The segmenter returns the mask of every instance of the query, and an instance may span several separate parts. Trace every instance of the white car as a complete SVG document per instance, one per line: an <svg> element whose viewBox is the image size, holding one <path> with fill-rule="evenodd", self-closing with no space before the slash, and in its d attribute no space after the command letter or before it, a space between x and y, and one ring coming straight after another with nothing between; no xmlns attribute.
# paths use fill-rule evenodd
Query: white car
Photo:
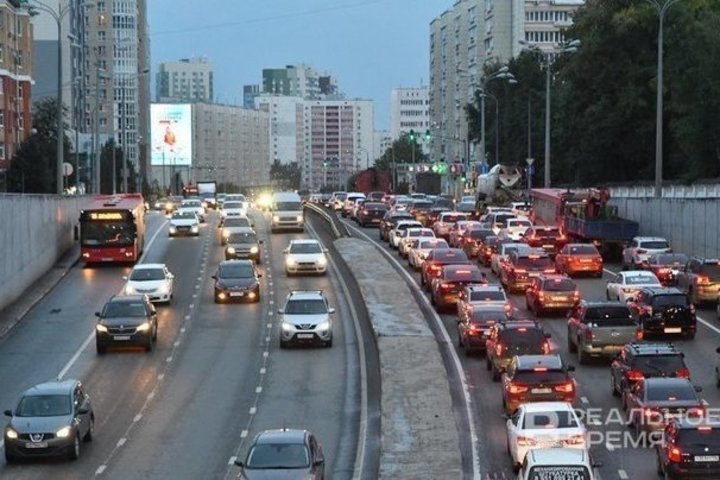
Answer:
<svg viewBox="0 0 720 480"><path fill-rule="evenodd" d="M506 421L507 439L507 444L514 470L519 470L530 450L545 448L568 448L583 449L587 448L587 430L578 417L572 405L567 402L534 402L521 404L512 416Z"/></svg>
<svg viewBox="0 0 720 480"><path fill-rule="evenodd" d="M317 240L311 239L299 239L295 240L291 240L289 246L284 250L285 256L285 270L288 275L299 273L319 273L324 274L327 270L327 250Z"/></svg>
<svg viewBox="0 0 720 480"><path fill-rule="evenodd" d="M409 228L401 232L400 239L398 245L398 251L401 257L407 257L407 253L414 239L422 237L434 238L435 235L432 229L426 228Z"/></svg>
<svg viewBox="0 0 720 480"><path fill-rule="evenodd" d="M441 212L436 222L434 223L433 228L437 237L449 237L450 229L454 226L456 222L468 220L469 214L461 212L453 212Z"/></svg>
<svg viewBox="0 0 720 480"><path fill-rule="evenodd" d="M196 213L191 210L184 210L182 209L177 211L173 212L169 222L168 235L171 237L181 235L186 235L199 236L199 220Z"/></svg>
<svg viewBox="0 0 720 480"><path fill-rule="evenodd" d="M608 281L606 287L606 298L609 300L617 300L623 302L632 301L640 290L646 287L662 287L661 283L653 272L641 270L627 271L620 272Z"/></svg>
<svg viewBox="0 0 720 480"><path fill-rule="evenodd" d="M532 222L524 218L512 218L507 220L506 227L501 230L498 236L509 238L514 241L520 241L524 236L527 229L533 226Z"/></svg>
<svg viewBox="0 0 720 480"><path fill-rule="evenodd" d="M401 235L401 232L409 228L423 228L423 225L419 221L411 220L401 220L403 221L398 221L394 229L390 230L389 235L389 243L390 247L396 249L398 248Z"/></svg>
<svg viewBox="0 0 720 480"><path fill-rule="evenodd" d="M247 202L243 201L236 201L226 200L223 205L222 213L221 214L223 218L235 217L239 216L243 217L247 216L248 210L248 206Z"/></svg>
<svg viewBox="0 0 720 480"><path fill-rule="evenodd" d="M152 302L164 302L170 304L173 298L174 275L170 272L165 264L159 263L149 263L145 264L136 264L128 276L122 278L127 281L123 291L125 295L133 295L140 294L147 295Z"/></svg>
<svg viewBox="0 0 720 480"><path fill-rule="evenodd" d="M503 243L498 246L498 252L491 255L491 271L500 277L501 263L507 259L512 251L528 250L532 250L531 246L525 243Z"/></svg>
<svg viewBox="0 0 720 480"><path fill-rule="evenodd" d="M518 217L525 217L529 216L532 208L530 204L525 202L511 202L511 212Z"/></svg>
<svg viewBox="0 0 720 480"><path fill-rule="evenodd" d="M666 253L671 253L672 251L668 242L665 238L659 237L635 237L627 248L623 249L622 260L622 265L623 269L635 270L640 267L647 264L649 259L653 254Z"/></svg>
<svg viewBox="0 0 720 480"><path fill-rule="evenodd" d="M420 270L430 251L436 248L449 248L448 243L444 239L420 237L415 239L412 247L408 249L408 264L416 270Z"/></svg>
<svg viewBox="0 0 720 480"><path fill-rule="evenodd" d="M550 448L548 449L534 449L529 451L518 473L517 480L535 480L544 478L553 479L565 479L601 480L595 469L602 467L602 463L593 461L588 449L572 448Z"/></svg>
<svg viewBox="0 0 720 480"><path fill-rule="evenodd" d="M395 198L392 204L393 211L402 212L407 211L409 205L413 199L405 196L401 196Z"/></svg>
<svg viewBox="0 0 720 480"><path fill-rule="evenodd" d="M189 210L194 211L197 215L200 222L205 222L206 209L203 206L201 200L192 200L188 199L182 201L178 209L179 210Z"/></svg>

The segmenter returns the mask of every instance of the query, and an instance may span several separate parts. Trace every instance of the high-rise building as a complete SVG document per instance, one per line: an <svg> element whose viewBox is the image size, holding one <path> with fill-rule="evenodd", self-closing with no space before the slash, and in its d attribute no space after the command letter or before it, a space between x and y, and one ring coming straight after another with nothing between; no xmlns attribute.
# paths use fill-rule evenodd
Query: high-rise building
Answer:
<svg viewBox="0 0 720 480"><path fill-rule="evenodd" d="M256 84L243 85L243 107L251 109L255 108L255 98L260 95L260 85Z"/></svg>
<svg viewBox="0 0 720 480"><path fill-rule="evenodd" d="M418 87L414 88L399 88L391 90L390 113L390 133L393 139L397 139L402 135L414 130L419 136L423 137L425 132L430 129L430 120L429 109L430 111L429 91L429 87ZM421 142L423 150L427 153L430 145L426 142Z"/></svg>
<svg viewBox="0 0 720 480"><path fill-rule="evenodd" d="M262 94L255 98L255 108L268 113L269 119L270 163L290 164L298 161L297 154L297 120L298 108L302 108L303 99L298 97L279 95Z"/></svg>
<svg viewBox="0 0 720 480"><path fill-rule="evenodd" d="M295 66L289 65L284 68L263 69L262 74L263 79L261 93L299 97L310 100L315 100L337 95L337 86L333 77L327 74L321 75L313 68L303 64Z"/></svg>
<svg viewBox="0 0 720 480"><path fill-rule="evenodd" d="M22 9L22 1L0 0L0 34L4 40L0 52L0 173L8 169L12 158L31 131L31 99L34 74L33 69L32 30L28 9ZM6 178L5 174L0 180L0 191L7 191Z"/></svg>
<svg viewBox="0 0 720 480"><path fill-rule="evenodd" d="M297 112L297 156L302 174L302 183L305 188L318 189L322 187L345 188L347 181L353 172L365 169L372 165L371 156L374 152L374 109L373 102L369 100L321 100L315 101L307 100L300 103Z"/></svg>
<svg viewBox="0 0 720 480"><path fill-rule="evenodd" d="M385 130L376 130L374 133L374 153L372 156L373 159L378 159L382 157L388 149L392 147L394 139L389 131Z"/></svg>
<svg viewBox="0 0 720 480"><path fill-rule="evenodd" d="M207 58L200 58L190 58L182 59L176 62L168 62L160 63L159 70L156 75L156 102L177 103L212 102L214 97L213 66Z"/></svg>

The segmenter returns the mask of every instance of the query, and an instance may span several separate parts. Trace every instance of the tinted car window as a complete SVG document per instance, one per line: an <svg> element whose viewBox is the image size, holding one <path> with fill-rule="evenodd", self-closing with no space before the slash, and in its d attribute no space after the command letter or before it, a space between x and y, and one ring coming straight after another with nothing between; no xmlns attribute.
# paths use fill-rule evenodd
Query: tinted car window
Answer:
<svg viewBox="0 0 720 480"><path fill-rule="evenodd" d="M424 209L428 209L432 207L433 203L429 201L415 201L413 202L412 203L412 207L415 208Z"/></svg>
<svg viewBox="0 0 720 480"><path fill-rule="evenodd" d="M232 217L224 220L222 225L225 227L249 227L250 223L248 218L240 217Z"/></svg>
<svg viewBox="0 0 720 480"><path fill-rule="evenodd" d="M667 241L644 241L640 243L640 248L651 249L664 249L669 248L669 245Z"/></svg>
<svg viewBox="0 0 720 480"><path fill-rule="evenodd" d="M506 297L503 292L497 291L472 291L469 300L472 301L504 301Z"/></svg>
<svg viewBox="0 0 720 480"><path fill-rule="evenodd" d="M683 294L674 294L672 295L659 295L653 298L652 303L652 308L660 308L673 306L686 307L689 305L687 297Z"/></svg>
<svg viewBox="0 0 720 480"><path fill-rule="evenodd" d="M463 262L467 262L468 258L464 251L454 250L434 250L434 260L449 262L453 261L459 263Z"/></svg>
<svg viewBox="0 0 720 480"><path fill-rule="evenodd" d="M293 300L288 302L285 308L285 314L318 314L327 313L327 308L324 301L320 299L308 299L306 300Z"/></svg>
<svg viewBox="0 0 720 480"><path fill-rule="evenodd" d="M482 229L472 229L467 232L467 236L470 238L474 240L483 240L487 238L488 236L493 235L493 234L492 230Z"/></svg>
<svg viewBox="0 0 720 480"><path fill-rule="evenodd" d="M147 313L144 303L140 302L110 302L106 304L103 314L103 317L108 318L133 317L145 317Z"/></svg>
<svg viewBox="0 0 720 480"><path fill-rule="evenodd" d="M228 240L227 238L228 243L257 243L257 238L255 234L250 232L244 233L233 232L229 235Z"/></svg>
<svg viewBox="0 0 720 480"><path fill-rule="evenodd" d="M66 395L33 395L23 397L20 402L16 410L15 415L21 417L45 417L69 415L71 412L71 403L70 396Z"/></svg>
<svg viewBox="0 0 720 480"><path fill-rule="evenodd" d="M535 235L541 237L555 237L559 236L559 229L555 228L549 228L547 229L539 229L535 230Z"/></svg>
<svg viewBox="0 0 720 480"><path fill-rule="evenodd" d="M571 291L575 290L575 285L573 281L568 279L558 279L546 280L543 285L543 290L548 291L554 292L567 291Z"/></svg>
<svg viewBox="0 0 720 480"><path fill-rule="evenodd" d="M646 375L655 376L674 372L686 368L682 358L680 355L654 355L652 356L636 356L633 362L633 369L642 371Z"/></svg>
<svg viewBox="0 0 720 480"><path fill-rule="evenodd" d="M545 341L545 335L541 330L534 328L528 328L526 329L518 328L504 331L501 337L503 342L506 346L511 354L540 354L544 353L542 347Z"/></svg>
<svg viewBox="0 0 720 480"><path fill-rule="evenodd" d="M687 263L688 259L687 255L681 254L662 254L653 256L654 263L660 265L668 265L676 263L683 265Z"/></svg>
<svg viewBox="0 0 720 480"><path fill-rule="evenodd" d="M568 248L568 253L574 255L599 255L598 251L595 246L589 245L581 245L579 246L572 246Z"/></svg>
<svg viewBox="0 0 720 480"><path fill-rule="evenodd" d="M290 253L303 254L307 254L322 253L322 249L319 244L313 243L293 243L290 247Z"/></svg>
<svg viewBox="0 0 720 480"><path fill-rule="evenodd" d="M653 384L646 387L647 395L647 400L652 401L692 400L695 400L697 397L693 388L688 384L673 385Z"/></svg>
<svg viewBox="0 0 720 480"><path fill-rule="evenodd" d="M254 446L250 452L246 464L246 468L251 469L275 469L282 468L286 469L301 468L309 466L309 455L306 447L302 444L260 444Z"/></svg>
<svg viewBox="0 0 720 480"><path fill-rule="evenodd" d="M509 317L505 312L501 311L487 311L474 309L470 316L470 321L474 323L478 322L497 322L507 320Z"/></svg>
<svg viewBox="0 0 720 480"><path fill-rule="evenodd" d="M713 281L720 280L720 265L714 264L703 264L700 269L700 275L708 277Z"/></svg>
<svg viewBox="0 0 720 480"><path fill-rule="evenodd" d="M388 209L388 208L385 204L379 203L363 203L363 208L370 211L384 211Z"/></svg>
<svg viewBox="0 0 720 480"><path fill-rule="evenodd" d="M229 264L227 265L222 265L219 270L219 277L224 278L249 278L254 276L254 271L251 265L245 264L233 265Z"/></svg>
<svg viewBox="0 0 720 480"><path fill-rule="evenodd" d="M626 276L625 279L626 279L625 283L629 285L650 284L658 284L657 279L651 276L645 275L633 275L631 276Z"/></svg>
<svg viewBox="0 0 720 480"><path fill-rule="evenodd" d="M172 214L172 219L194 219L196 215L195 214L194 212L186 211L177 211Z"/></svg>
<svg viewBox="0 0 720 480"><path fill-rule="evenodd" d="M517 259L516 266L523 268L542 269L548 268L552 268L553 266L552 260L546 256L541 256L539 257L518 257Z"/></svg>
<svg viewBox="0 0 720 480"><path fill-rule="evenodd" d="M526 412L523 423L523 429L538 429L561 428L571 428L578 427L578 424L574 416L570 411L551 411L549 412Z"/></svg>
<svg viewBox="0 0 720 480"><path fill-rule="evenodd" d="M720 448L720 429L713 428L701 430L692 428L688 429L680 429L678 433L678 439L680 444L690 446L709 447L714 450Z"/></svg>
<svg viewBox="0 0 720 480"><path fill-rule="evenodd" d="M620 305L612 306L594 307L588 308L585 314L585 318L594 320L597 319L605 320L610 319L628 319L632 317L630 311L626 306Z"/></svg>
<svg viewBox="0 0 720 480"><path fill-rule="evenodd" d="M481 282L484 280L484 276L480 270L476 268L474 269L467 268L465 269L448 269L445 273L444 278L451 281Z"/></svg>
<svg viewBox="0 0 720 480"><path fill-rule="evenodd" d="M560 370L549 370L545 371L517 371L513 377L513 380L522 383L562 383L568 381L568 378L566 373Z"/></svg>
<svg viewBox="0 0 720 480"><path fill-rule="evenodd" d="M228 209L242 209L243 207L243 203L241 202L228 202L226 201L223 205L223 209L227 210Z"/></svg>

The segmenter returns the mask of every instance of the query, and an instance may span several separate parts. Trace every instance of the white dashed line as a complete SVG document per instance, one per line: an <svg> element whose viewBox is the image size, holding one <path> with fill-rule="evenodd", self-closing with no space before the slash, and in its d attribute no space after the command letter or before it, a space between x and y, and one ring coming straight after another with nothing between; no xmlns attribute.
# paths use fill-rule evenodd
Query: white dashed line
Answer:
<svg viewBox="0 0 720 480"><path fill-rule="evenodd" d="M268 283L269 287L273 287L273 282L270 282Z"/></svg>
<svg viewBox="0 0 720 480"><path fill-rule="evenodd" d="M166 362L168 363L172 362L173 358L172 356L168 356L167 358L166 356Z"/></svg>
<svg viewBox="0 0 720 480"><path fill-rule="evenodd" d="M583 395L580 399L583 404L588 404L589 402L588 398L584 396Z"/></svg>
<svg viewBox="0 0 720 480"><path fill-rule="evenodd" d="M621 469L619 470L618 471L618 475L620 479L621 480L628 480L629 478L625 470Z"/></svg>
<svg viewBox="0 0 720 480"><path fill-rule="evenodd" d="M234 465L235 461L237 460L237 456L231 456L228 462L228 465Z"/></svg>
<svg viewBox="0 0 720 480"><path fill-rule="evenodd" d="M125 438L120 438L117 443L117 447L121 447L126 443L127 439Z"/></svg>
<svg viewBox="0 0 720 480"><path fill-rule="evenodd" d="M184 333L186 329L184 328L186 327L182 327L180 330L181 333ZM190 320L190 316L189 315L184 319L189 320Z"/></svg>
<svg viewBox="0 0 720 480"><path fill-rule="evenodd" d="M251 415L255 415L257 411L257 408L255 407L251 407L249 411L250 416Z"/></svg>
<svg viewBox="0 0 720 480"><path fill-rule="evenodd" d="M273 305L274 304L274 300L269 300L269 305Z"/></svg>
<svg viewBox="0 0 720 480"><path fill-rule="evenodd" d="M195 292L193 295L192 293L192 298L197 298L198 296Z"/></svg>
<svg viewBox="0 0 720 480"><path fill-rule="evenodd" d="M271 338L270 336L267 336L265 339L266 342L270 342Z"/></svg>
<svg viewBox="0 0 720 480"><path fill-rule="evenodd" d="M266 368L264 367L262 367L259 372L261 375L265 375L266 373Z"/></svg>
<svg viewBox="0 0 720 480"><path fill-rule="evenodd" d="M267 323L267 327L268 329L272 328L272 323Z"/></svg>
<svg viewBox="0 0 720 480"><path fill-rule="evenodd" d="M136 423L141 419L142 419L142 414L138 414L133 418L133 422Z"/></svg>
<svg viewBox="0 0 720 480"><path fill-rule="evenodd" d="M269 352L268 351L264 351L263 353L263 357L267 358L269 356Z"/></svg>
<svg viewBox="0 0 720 480"><path fill-rule="evenodd" d="M154 390L150 392L147 396L147 400L151 400L153 399L155 395L155 391Z"/></svg>
<svg viewBox="0 0 720 480"><path fill-rule="evenodd" d="M164 379L165 374L159 374L158 376L158 380L161 381Z"/></svg>
<svg viewBox="0 0 720 480"><path fill-rule="evenodd" d="M240 435L241 438L245 438L247 437L249 433L248 430L243 430Z"/></svg>
<svg viewBox="0 0 720 480"><path fill-rule="evenodd" d="M179 346L181 342L178 340L179 341L175 341L173 345L174 347L178 347Z"/></svg>
<svg viewBox="0 0 720 480"><path fill-rule="evenodd" d="M269 311L268 314L268 316L272 316L274 313L273 311Z"/></svg>
<svg viewBox="0 0 720 480"><path fill-rule="evenodd" d="M99 466L95 473L95 475L99 475L103 473L107 467L105 466L107 465L102 465L100 466Z"/></svg>
<svg viewBox="0 0 720 480"><path fill-rule="evenodd" d="M256 386L255 393L258 394L262 392L262 386L258 386L257 388Z"/></svg>

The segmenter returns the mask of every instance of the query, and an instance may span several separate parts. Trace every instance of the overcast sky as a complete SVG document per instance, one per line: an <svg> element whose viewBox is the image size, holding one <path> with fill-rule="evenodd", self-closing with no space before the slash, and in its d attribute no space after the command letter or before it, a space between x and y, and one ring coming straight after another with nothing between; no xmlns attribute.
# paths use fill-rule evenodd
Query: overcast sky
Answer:
<svg viewBox="0 0 720 480"><path fill-rule="evenodd" d="M429 66L428 53L430 21L452 5L453 0L205 0L148 0L151 43L151 64L155 73L159 63L183 58L204 56L210 59L214 66L216 102L241 105L243 84L261 84L262 69L304 63L336 77L341 91L349 98L362 98L375 100L375 128L388 130L390 90L397 87L411 87L428 84Z"/></svg>

